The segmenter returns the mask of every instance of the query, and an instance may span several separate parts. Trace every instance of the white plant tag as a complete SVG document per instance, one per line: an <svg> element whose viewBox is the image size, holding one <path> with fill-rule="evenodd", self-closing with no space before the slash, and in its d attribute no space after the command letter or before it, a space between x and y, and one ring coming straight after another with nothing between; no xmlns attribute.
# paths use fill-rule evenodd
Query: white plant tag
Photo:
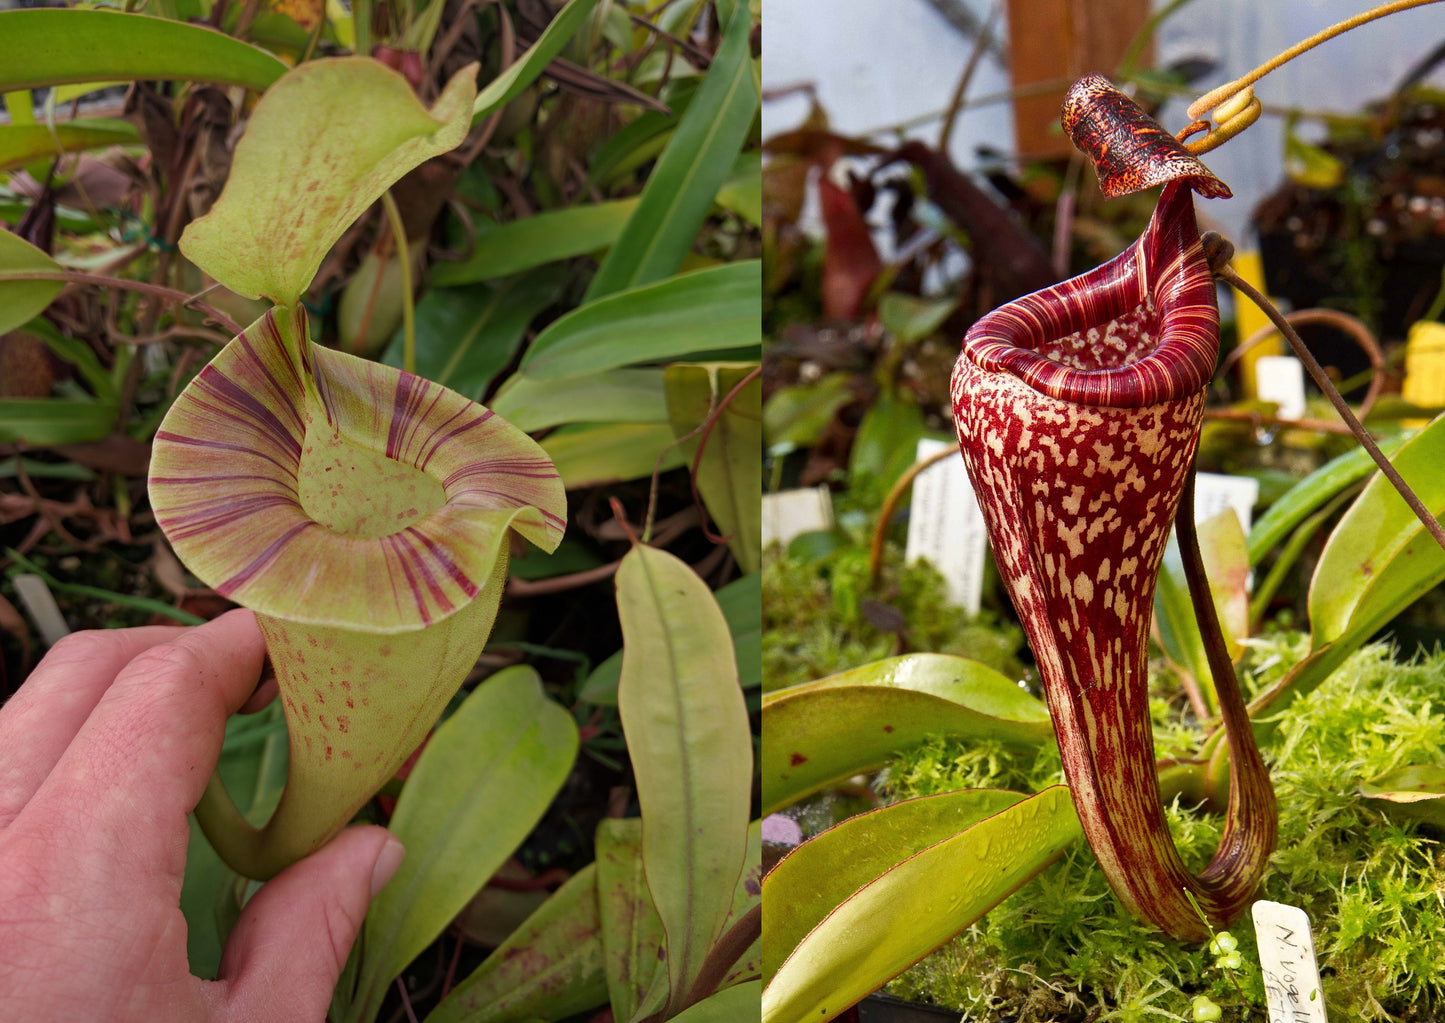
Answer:
<svg viewBox="0 0 1445 1023"><path fill-rule="evenodd" d="M785 545L802 533L831 529L833 522L831 494L826 485L814 488L792 490L762 495L762 543L765 548L776 542Z"/></svg>
<svg viewBox="0 0 1445 1023"><path fill-rule="evenodd" d="M1262 356L1255 362L1256 394L1260 400L1275 402L1278 407L1277 415L1284 419L1298 419L1304 416L1306 408L1303 364L1292 356Z"/></svg>
<svg viewBox="0 0 1445 1023"><path fill-rule="evenodd" d="M1308 916L1298 907L1262 900L1254 903L1252 908L1267 1003L1269 1023L1328 1023Z"/></svg>
<svg viewBox="0 0 1445 1023"><path fill-rule="evenodd" d="M943 460L918 475L913 484L911 509L906 547L906 561L912 562L923 557L935 565L944 577L949 600L975 615L979 612L987 547L987 536L983 518L960 456ZM921 461L947 449L958 450L954 443L924 438L918 441L916 459Z"/></svg>
<svg viewBox="0 0 1445 1023"><path fill-rule="evenodd" d="M1247 537L1252 524L1252 509L1258 499L1259 481L1253 478L1201 472L1196 477L1194 521L1201 525L1227 508L1234 510L1239 519L1242 530Z"/></svg>

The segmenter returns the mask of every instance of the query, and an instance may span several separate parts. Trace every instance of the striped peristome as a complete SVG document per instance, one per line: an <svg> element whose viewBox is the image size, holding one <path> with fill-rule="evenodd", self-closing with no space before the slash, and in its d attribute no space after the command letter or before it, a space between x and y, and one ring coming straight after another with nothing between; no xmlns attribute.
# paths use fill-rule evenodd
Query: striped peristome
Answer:
<svg viewBox="0 0 1445 1023"><path fill-rule="evenodd" d="M177 400L156 436L149 489L159 524L188 568L219 592L261 613L290 620L399 632L422 627L452 614L476 595L512 528L547 550L557 546L564 525L562 484L550 460L531 439L478 404L426 379L309 344L303 310L270 310L205 367Z"/></svg>
<svg viewBox="0 0 1445 1023"><path fill-rule="evenodd" d="M216 777L195 812L221 858L243 875L263 880L314 850L341 828L417 747L476 663L494 621L507 577L510 533L516 531L547 551L557 547L565 522L565 495L556 469L534 441L480 405L423 378L310 344L303 310L277 307L236 338L183 390L156 434L149 489L158 522L184 564L215 590L256 611L280 690L290 749L286 787L273 817L259 830L243 819Z"/></svg>
<svg viewBox="0 0 1445 1023"><path fill-rule="evenodd" d="M1233 680L1218 680L1226 712L1233 776L1226 829L1219 851L1201 876L1190 875L1173 847L1159 793L1148 704L1147 640L1157 574L1196 446L1207 384L1218 352L1218 315L1214 289L1194 217L1190 179L1167 184L1148 228L1131 249L1090 273L1010 303L980 319L968 333L951 382L955 424L965 462L987 524L993 552L1038 662L1073 798L1087 838L1116 894L1130 909L1180 939L1203 940L1208 932L1185 894L1191 892L1214 925L1222 926L1239 914L1256 888L1276 837L1275 799L1237 693L1225 693Z"/></svg>

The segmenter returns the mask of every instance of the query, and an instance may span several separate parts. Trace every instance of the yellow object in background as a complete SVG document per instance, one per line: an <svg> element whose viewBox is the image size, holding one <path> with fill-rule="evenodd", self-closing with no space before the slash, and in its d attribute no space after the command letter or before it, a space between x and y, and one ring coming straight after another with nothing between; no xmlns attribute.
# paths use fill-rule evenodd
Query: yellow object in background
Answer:
<svg viewBox="0 0 1445 1023"><path fill-rule="evenodd" d="M1403 397L1413 405L1432 408L1445 406L1445 324L1428 320L1421 320L1412 325L1408 334L1405 377L1403 387Z"/></svg>
<svg viewBox="0 0 1445 1023"><path fill-rule="evenodd" d="M1246 397L1256 397L1256 362L1260 357L1285 354L1282 339L1277 334L1273 339L1262 341L1240 357L1241 376ZM1235 296L1237 336L1240 344L1259 330L1272 325L1268 316L1249 299L1236 291ZM1231 264L1242 279L1263 294L1267 295L1263 273L1262 257L1257 250L1236 251Z"/></svg>

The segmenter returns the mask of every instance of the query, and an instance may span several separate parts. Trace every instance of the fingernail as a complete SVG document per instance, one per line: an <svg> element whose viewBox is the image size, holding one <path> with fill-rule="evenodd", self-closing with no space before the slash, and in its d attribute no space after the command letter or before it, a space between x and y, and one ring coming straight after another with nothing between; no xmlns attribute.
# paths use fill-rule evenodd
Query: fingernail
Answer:
<svg viewBox="0 0 1445 1023"><path fill-rule="evenodd" d="M405 848L399 840L392 836L387 839L374 864L370 885L370 894L374 898L397 872L406 854Z"/></svg>

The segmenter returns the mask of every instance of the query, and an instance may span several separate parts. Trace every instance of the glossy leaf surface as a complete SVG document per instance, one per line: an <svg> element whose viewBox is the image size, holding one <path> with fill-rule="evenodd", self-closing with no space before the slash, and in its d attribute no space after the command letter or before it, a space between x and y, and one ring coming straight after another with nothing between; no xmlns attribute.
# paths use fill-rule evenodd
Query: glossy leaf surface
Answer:
<svg viewBox="0 0 1445 1023"><path fill-rule="evenodd" d="M284 74L287 66L270 53L207 27L138 14L96 10L13 10L0 13L0 92L65 83L140 79L200 81L238 85L261 92Z"/></svg>
<svg viewBox="0 0 1445 1023"><path fill-rule="evenodd" d="M44 399L0 399L0 442L12 443L21 442L34 446L70 444L99 440L110 434L115 426L117 410L113 404L83 399L48 398Z"/></svg>
<svg viewBox="0 0 1445 1023"><path fill-rule="evenodd" d="M806 684L774 691L764 697L763 710L767 737L762 753L763 813L768 813L853 774L877 768L897 749L936 734L995 739L1020 744L1048 742L1053 734L1047 710L1042 703L991 667L964 658L935 654L915 654L886 659Z"/></svg>
<svg viewBox="0 0 1445 1023"><path fill-rule="evenodd" d="M1389 482L1377 473L1337 525L1320 559L1310 588L1309 613L1314 648L1344 640L1356 644L1445 578L1445 556ZM1443 416L1399 448L1390 461L1437 518L1445 511L1445 477L1439 470L1445 459L1445 420Z"/></svg>
<svg viewBox="0 0 1445 1023"><path fill-rule="evenodd" d="M5 272L60 272L62 268L43 251L9 231L0 231L0 333L8 332L24 324L43 311L63 287L63 282L46 280L4 280Z"/></svg>
<svg viewBox="0 0 1445 1023"><path fill-rule="evenodd" d="M1445 765L1417 765L1402 768L1360 784L1359 791L1373 806L1392 816L1422 821L1438 829L1445 828Z"/></svg>
<svg viewBox="0 0 1445 1023"><path fill-rule="evenodd" d="M757 364L716 363L699 365L673 364L664 373L670 422L690 466L696 465L696 485L720 533L729 537L729 545L744 573L758 572L761 567L761 535L760 484L762 468L761 375L744 384L744 380L759 369ZM700 461L696 456L703 439L695 432L721 403L741 384L741 389L717 416L702 448Z"/></svg>
<svg viewBox="0 0 1445 1023"><path fill-rule="evenodd" d="M544 212L500 225L479 224L473 250L464 260L438 263L429 273L429 280L436 286L452 286L511 275L551 262L572 258L610 247L615 241L640 200L629 198Z"/></svg>
<svg viewBox="0 0 1445 1023"><path fill-rule="evenodd" d="M620 368L597 373L552 380L539 380L520 375L510 378L490 401L491 408L519 428L528 432L572 422L666 423L668 419L662 368Z"/></svg>
<svg viewBox="0 0 1445 1023"><path fill-rule="evenodd" d="M364 930L365 957L359 986L357 1019L371 1020L393 978L439 934L521 843L545 811L570 770L577 750L577 732L570 715L547 697L533 668L521 666L504 670L481 684L433 734L402 790L390 827L409 851L397 874L371 904Z"/></svg>
<svg viewBox="0 0 1445 1023"><path fill-rule="evenodd" d="M534 1018L562 1019L604 1003L607 995L596 891L596 867L590 864L571 878L427 1016L427 1023L507 1023Z"/></svg>
<svg viewBox="0 0 1445 1023"><path fill-rule="evenodd" d="M760 262L744 261L688 273L587 303L549 325L530 346L521 366L521 374L537 379L551 380L650 362L674 360L698 352L757 345L762 341L759 311Z"/></svg>
<svg viewBox="0 0 1445 1023"><path fill-rule="evenodd" d="M121 120L96 119L65 121L52 126L11 124L0 126L0 169L11 169L35 160L88 149L138 143L139 137L135 127Z"/></svg>
<svg viewBox="0 0 1445 1023"><path fill-rule="evenodd" d="M649 177L639 205L588 288L588 301L660 280L676 272L693 243L735 161L756 116L760 98L753 77L749 43L751 20L745 5L738 5L725 27L723 40L699 89ZM758 283L754 279L753 288L755 305Z"/></svg>
<svg viewBox="0 0 1445 1023"><path fill-rule="evenodd" d="M657 466L664 472L684 464L683 454L672 443L674 438L670 427L664 423L610 423L606 424L577 424L554 431L541 442L541 447L554 464L568 490L650 476Z"/></svg>
<svg viewBox="0 0 1445 1023"><path fill-rule="evenodd" d="M763 993L763 1023L825 1023L960 932L1037 873L1083 834L1066 788L1057 785L1002 810L902 860L848 898L807 934L775 974Z"/></svg>
<svg viewBox="0 0 1445 1023"><path fill-rule="evenodd" d="M1025 794L1003 790L965 790L906 800L852 817L808 840L786 855L764 880L768 917L762 946L763 980L767 984L804 937L847 899L903 861L1025 798Z"/></svg>
<svg viewBox="0 0 1445 1023"><path fill-rule="evenodd" d="M673 1023L736 1023L754 1018L761 995L761 982L749 982L727 988L708 998L695 1004L672 1018Z"/></svg>
<svg viewBox="0 0 1445 1023"><path fill-rule="evenodd" d="M597 0L570 0L553 18L536 42L517 60L476 95L472 113L473 121L485 116L517 96L540 75L581 27L591 10L596 6Z"/></svg>
<svg viewBox="0 0 1445 1023"><path fill-rule="evenodd" d="M748 716L740 690L726 621L706 585L687 564L661 550L638 545L625 557L616 578L624 647L618 707L632 762L644 821L643 854L648 885L667 938L667 963L672 1003L686 993L730 912L747 847L752 761Z"/></svg>
<svg viewBox="0 0 1445 1023"><path fill-rule="evenodd" d="M427 159L456 147L466 135L475 87L475 67L458 72L429 111L422 106L403 76L367 56L312 60L292 71L262 96L236 149L231 172L220 198L207 215L189 224L179 243L186 256L232 290L249 298L267 297L281 304L294 303L309 285L324 257L343 232L402 175Z"/></svg>

